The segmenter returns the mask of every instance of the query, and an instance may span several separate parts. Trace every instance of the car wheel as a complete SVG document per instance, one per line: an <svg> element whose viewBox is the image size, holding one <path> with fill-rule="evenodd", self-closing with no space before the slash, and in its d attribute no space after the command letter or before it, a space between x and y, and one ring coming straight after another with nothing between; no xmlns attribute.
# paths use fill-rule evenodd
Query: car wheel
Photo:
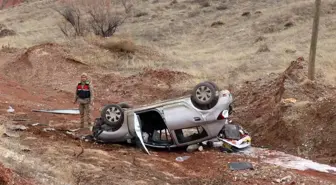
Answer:
<svg viewBox="0 0 336 185"><path fill-rule="evenodd" d="M112 104L104 107L101 112L101 118L103 119L104 123L114 128L119 128L122 124L124 120L124 112L122 108L118 105L114 104Z"/></svg>
<svg viewBox="0 0 336 185"><path fill-rule="evenodd" d="M212 85L215 89L215 91L219 91L220 90L218 86L217 87L217 83L216 85L215 83L210 81L207 81L203 83L208 83Z"/></svg>
<svg viewBox="0 0 336 185"><path fill-rule="evenodd" d="M194 87L191 98L194 103L195 103L202 106L211 104L218 100L218 94L216 94L216 90L214 86L209 83L205 82L201 83L200 83Z"/></svg>

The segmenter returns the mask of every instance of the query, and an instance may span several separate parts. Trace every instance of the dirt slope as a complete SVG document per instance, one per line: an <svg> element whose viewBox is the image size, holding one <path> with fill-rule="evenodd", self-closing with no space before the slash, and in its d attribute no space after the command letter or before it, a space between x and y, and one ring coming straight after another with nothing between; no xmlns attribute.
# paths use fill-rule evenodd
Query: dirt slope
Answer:
<svg viewBox="0 0 336 185"><path fill-rule="evenodd" d="M96 90L97 101L103 104L120 102L126 100L135 103L146 103L147 100L153 101L164 98L173 98L174 96L183 94L184 91L172 90L172 85L180 83L191 78L189 74L167 70L160 70L144 69L144 71L131 76L123 77L115 73L112 73L105 69L92 66L74 59L69 55L67 46L49 43L31 47L25 50L18 51L13 55L17 55L1 67L4 75L14 81L48 92L67 92L69 96L73 96L75 84L77 84L80 76L82 72L87 72L90 76L92 83Z"/></svg>
<svg viewBox="0 0 336 185"><path fill-rule="evenodd" d="M12 8L10 7L16 6L21 3L22 3L22 0L0 0L0 10L3 9L8 8Z"/></svg>
<svg viewBox="0 0 336 185"><path fill-rule="evenodd" d="M336 94L335 87L331 86L325 86L322 81L318 78L316 82L310 82L307 77L307 62L300 59L292 62L290 66L282 73L278 74L274 74L268 77L262 78L256 81L247 81L235 90L234 94L236 99L235 105L237 106L236 115L237 120L245 126L251 131L256 145L261 146L266 146L291 152L306 157L317 159L327 163L336 164L336 140L334 136L336 132L335 101ZM297 101L293 103L289 98L293 98Z"/></svg>

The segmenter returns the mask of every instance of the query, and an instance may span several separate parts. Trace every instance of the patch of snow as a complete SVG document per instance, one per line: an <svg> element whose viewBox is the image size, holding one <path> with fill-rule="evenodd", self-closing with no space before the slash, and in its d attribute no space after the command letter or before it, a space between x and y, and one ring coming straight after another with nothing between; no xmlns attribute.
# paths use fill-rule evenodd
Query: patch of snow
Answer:
<svg viewBox="0 0 336 185"><path fill-rule="evenodd" d="M294 169L303 171L306 170L313 170L321 172L328 173L336 174L336 167L332 167L332 166L315 162L311 160L306 159L281 152L272 150L257 148L251 147L251 148L241 151L240 153L253 157L257 157L261 159L261 161L267 163L277 165L286 168Z"/></svg>

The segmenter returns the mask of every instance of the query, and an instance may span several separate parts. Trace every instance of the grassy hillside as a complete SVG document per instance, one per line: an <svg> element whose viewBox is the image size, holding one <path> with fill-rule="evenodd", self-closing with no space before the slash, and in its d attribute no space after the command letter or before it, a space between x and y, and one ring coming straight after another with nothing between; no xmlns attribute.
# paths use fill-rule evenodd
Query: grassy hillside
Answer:
<svg viewBox="0 0 336 185"><path fill-rule="evenodd" d="M15 31L17 35L0 38L0 45L9 45L13 47L28 47L36 44L48 42L66 43L81 49L75 53L78 58L123 72L136 70L145 67L162 68L169 68L185 71L197 77L215 79L223 85L231 83L238 83L244 80L258 78L273 72L283 71L290 61L300 56L308 59L312 23L313 7L313 0L282 1L266 0L249 1L245 0L232 1L212 0L207 2L199 0L158 1L152 0L134 1L134 8L132 15L116 33L116 37L125 38L144 49L145 55L133 57L115 56L91 45L92 38L87 37L68 40L60 31L57 25L62 19L53 9L55 5L54 1L35 0L16 7L0 11L0 23ZM336 79L334 56L336 40L334 36L336 32L336 2L332 0L324 0L322 9L317 55L318 76L323 77L328 83L334 83ZM158 55L163 57L152 57ZM87 52L79 53L83 50ZM116 63L121 64L116 67Z"/></svg>

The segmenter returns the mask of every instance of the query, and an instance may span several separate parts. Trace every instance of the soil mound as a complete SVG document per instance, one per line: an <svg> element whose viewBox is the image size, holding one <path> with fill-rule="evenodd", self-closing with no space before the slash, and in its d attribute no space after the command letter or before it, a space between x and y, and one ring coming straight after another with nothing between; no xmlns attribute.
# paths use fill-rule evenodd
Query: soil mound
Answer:
<svg viewBox="0 0 336 185"><path fill-rule="evenodd" d="M156 100L170 98L184 93L171 87L172 85L178 83L191 77L190 75L180 72L165 70L160 70L146 69L138 74L127 77L123 77L107 71L103 69L94 68L80 61L74 60L68 53L64 46L50 43L30 47L22 53L12 62L4 64L3 69L3 73L12 80L32 88L36 88L42 90L44 94L57 90L73 93L75 84L78 83L79 77L82 72L87 72L89 75L95 90L96 101L97 100L104 104L109 103L114 103L122 101L127 101L135 104L140 103L148 103Z"/></svg>
<svg viewBox="0 0 336 185"><path fill-rule="evenodd" d="M264 145L306 157L316 159L333 164L335 164L336 148L336 139L334 136L336 132L336 118L335 114L336 102L336 93L335 88L324 85L318 80L314 82L309 81L307 77L307 62L300 58L292 63L283 73L254 81L248 81L242 86L237 88L235 106L237 107L236 112L237 121L246 127L252 134L256 145Z"/></svg>
<svg viewBox="0 0 336 185"><path fill-rule="evenodd" d="M0 0L0 10L2 9L9 8L15 6L16 6L24 1L22 0Z"/></svg>
<svg viewBox="0 0 336 185"><path fill-rule="evenodd" d="M1 163L0 166L0 184L3 185L31 185L35 184L31 182L20 177L11 170L7 168L5 168Z"/></svg>
<svg viewBox="0 0 336 185"><path fill-rule="evenodd" d="M57 88L61 86L66 86L67 83L73 85L74 81L74 76L79 76L82 71L90 69L85 64L75 60L68 57L67 56L62 46L55 44L48 43L44 44L35 46L29 48L23 53L14 61L9 63L4 66L4 74L14 80L27 85L35 87L53 88Z"/></svg>
<svg viewBox="0 0 336 185"><path fill-rule="evenodd" d="M99 92L99 97L103 97L104 104L111 103L116 103L125 101L130 102L133 104L147 104L159 100L172 98L182 96L186 94L187 92L178 89L172 88L172 85L182 81L190 78L191 76L185 73L173 71L165 70L161 70L145 69L144 71L132 76L126 77L121 77L113 74L103 75L104 76L96 75L94 78L100 83L95 83L97 88L101 92Z"/></svg>

